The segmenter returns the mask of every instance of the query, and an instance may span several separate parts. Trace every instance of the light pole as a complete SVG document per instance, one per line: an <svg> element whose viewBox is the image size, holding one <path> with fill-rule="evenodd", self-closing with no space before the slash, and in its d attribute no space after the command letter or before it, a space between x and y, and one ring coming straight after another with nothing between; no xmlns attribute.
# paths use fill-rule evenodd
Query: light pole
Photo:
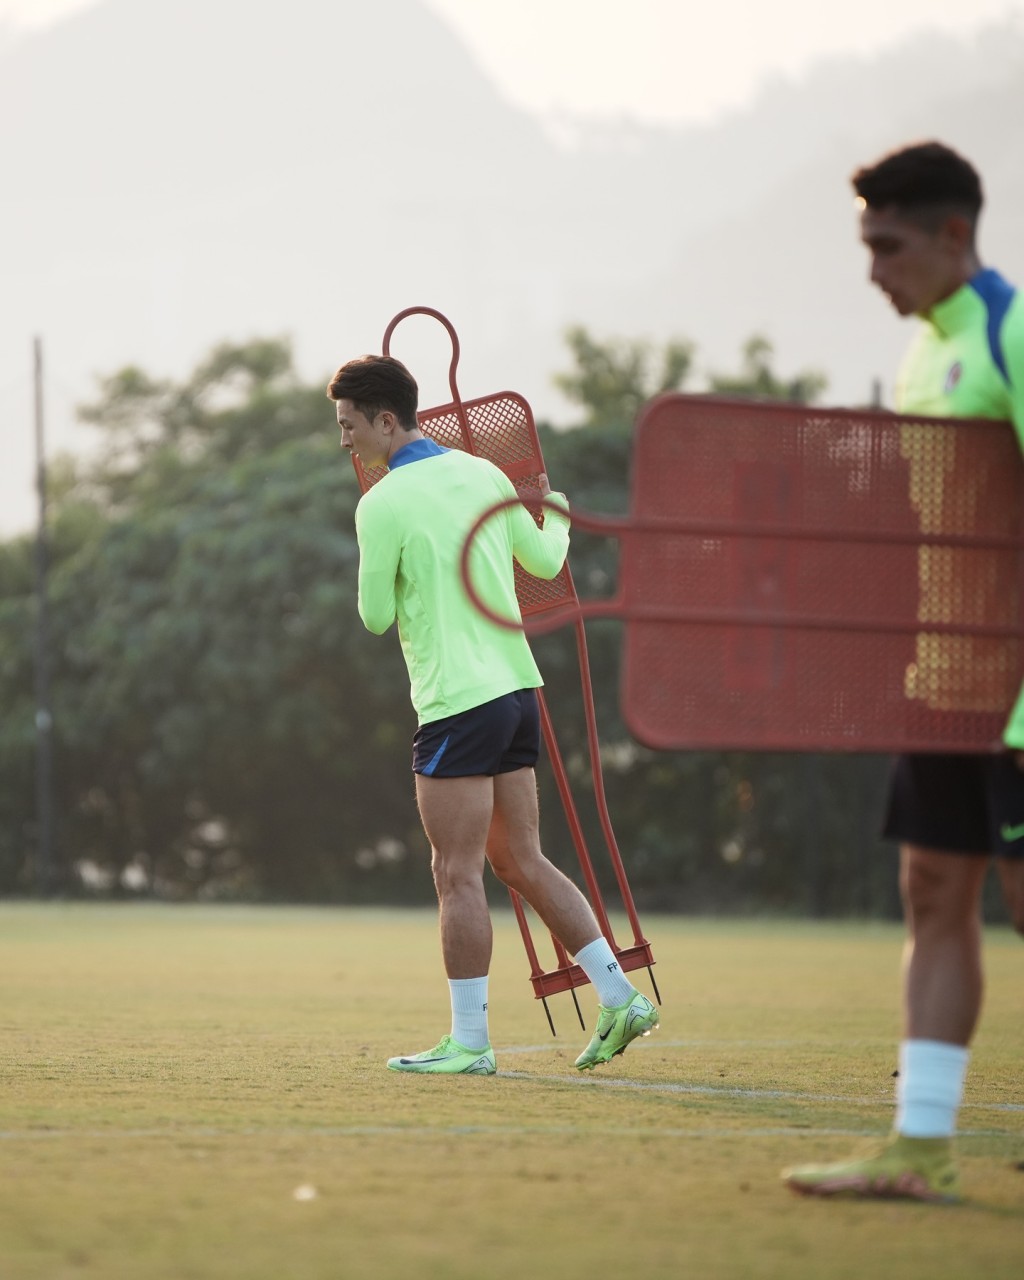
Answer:
<svg viewBox="0 0 1024 1280"><path fill-rule="evenodd" d="M47 499L44 426L42 340L37 336L33 343L34 389L34 423L36 458L36 479L38 499L38 520L34 560L35 619L33 652L35 681L36 773L36 792L38 843L34 869L35 889L40 896L47 896L54 886L53 718L50 697L49 619L47 581L48 563L47 528Z"/></svg>

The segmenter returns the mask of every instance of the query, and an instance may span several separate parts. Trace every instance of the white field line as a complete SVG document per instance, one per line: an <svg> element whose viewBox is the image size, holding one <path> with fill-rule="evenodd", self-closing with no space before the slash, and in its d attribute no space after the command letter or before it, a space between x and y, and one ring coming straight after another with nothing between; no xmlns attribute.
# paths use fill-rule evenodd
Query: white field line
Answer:
<svg viewBox="0 0 1024 1280"><path fill-rule="evenodd" d="M50 1138L166 1138L419 1136L490 1134L499 1135L584 1135L605 1133L622 1137L708 1139L822 1135L853 1138L878 1136L877 1130L812 1128L804 1125L734 1129L684 1129L664 1127L598 1127L526 1125L490 1126L485 1125L425 1126L384 1125L380 1126L332 1126L301 1128L194 1128L77 1130L56 1128L0 1131L0 1141L43 1140ZM696 1085L673 1082L644 1082L626 1078L577 1073L560 1075L499 1070L495 1077L523 1083L631 1091L642 1094L715 1097L849 1105L857 1107L884 1107L893 1105L890 1098L816 1093L793 1090L747 1089L730 1086ZM807 1043L803 1041L669 1041L661 1039L636 1045L632 1049L713 1046L766 1048ZM1024 1113L1024 1104L974 1101L964 1103L962 1109L1004 1113ZM540 1045L505 1046L495 1049L497 1057L558 1049L564 1046L550 1042ZM1006 1138L1018 1136L1007 1130L959 1130L960 1137Z"/></svg>
<svg viewBox="0 0 1024 1280"><path fill-rule="evenodd" d="M881 1133L876 1129L819 1128L804 1126L686 1129L665 1126L649 1127L554 1125L485 1125L411 1126L398 1125L242 1128L208 1127L151 1129L109 1129L85 1130L48 1128L0 1131L0 1141L44 1140L51 1138L128 1138L325 1137L503 1134L508 1135L606 1134L630 1137L686 1139L800 1136L872 1137ZM653 1083L623 1078L588 1075L550 1075L500 1070L494 1077L522 1083L631 1091L643 1094L799 1101L875 1108L891 1106L892 1100L786 1090L748 1089L667 1082ZM965 1103L963 1109L1008 1113L1024 1113L1024 1105L981 1101ZM959 1130L959 1137L1013 1138L1020 1135L1005 1129Z"/></svg>
<svg viewBox="0 0 1024 1280"><path fill-rule="evenodd" d="M540 1082L553 1082L644 1091L759 1099L779 1099L867 1106L885 1105L887 1099L779 1090L762 1090L669 1083L647 1083L619 1078L608 1079L588 1074L558 1076L535 1073L499 1070L496 1074L503 1077ZM670 1040L645 1037L630 1045L630 1051L673 1048L740 1047L768 1048L806 1046L811 1042L804 1040ZM554 1050L565 1046L548 1043L538 1045L523 1045L495 1048L496 1057ZM1024 1103L963 1102L961 1109L975 1109L1008 1112L1024 1112Z"/></svg>
<svg viewBox="0 0 1024 1280"><path fill-rule="evenodd" d="M0 1131L0 1142L63 1140L71 1138L93 1140L128 1140L169 1139L182 1140L242 1138L350 1138L384 1136L413 1137L463 1136L603 1136L651 1139L739 1139L745 1142L753 1138L796 1137L819 1137L869 1138L886 1136L883 1128L811 1128L804 1126L783 1126L734 1129L714 1128L692 1129L626 1126L524 1125L511 1124L502 1126L484 1125L393 1126L381 1125L230 1129L219 1127L78 1130L74 1129L51 1129ZM1016 1136L1003 1130L960 1130L958 1138L1011 1138Z"/></svg>
<svg viewBox="0 0 1024 1280"><path fill-rule="evenodd" d="M771 1040L749 1039L686 1039L670 1040L658 1035L657 1039L643 1036L639 1042L634 1041L630 1050L656 1048L683 1048L690 1049L723 1048L727 1049L748 1048L765 1049L811 1047L819 1043L801 1039L777 1039ZM514 1045L494 1048L496 1054L521 1054L569 1049L568 1037L564 1040L552 1039L544 1043L531 1045ZM836 1047L836 1041L829 1040L827 1046L831 1050Z"/></svg>
<svg viewBox="0 0 1024 1280"><path fill-rule="evenodd" d="M640 1092L744 1098L758 1100L790 1100L877 1107L891 1104L891 1098L852 1096L783 1090L755 1089L707 1085L693 1085L670 1082L643 1082L627 1079L588 1075L556 1075L511 1071L497 1071L499 1077L538 1083L555 1083L591 1087L632 1090ZM1005 1112L1024 1112L1024 1104L989 1102L962 1103L962 1108Z"/></svg>

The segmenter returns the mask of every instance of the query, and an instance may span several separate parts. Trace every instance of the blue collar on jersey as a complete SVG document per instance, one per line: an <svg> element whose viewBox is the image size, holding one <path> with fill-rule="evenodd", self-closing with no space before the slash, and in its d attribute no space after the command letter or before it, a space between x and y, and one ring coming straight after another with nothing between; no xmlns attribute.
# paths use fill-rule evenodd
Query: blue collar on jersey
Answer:
<svg viewBox="0 0 1024 1280"><path fill-rule="evenodd" d="M1016 292L1013 286L996 271L990 268L981 270L967 283L982 298L987 310L987 336L993 360L1005 380L1009 383L1009 375L1001 340L1001 326Z"/></svg>
<svg viewBox="0 0 1024 1280"><path fill-rule="evenodd" d="M402 447L391 457L388 464L389 470L393 470L399 466L417 461L427 457L440 455L449 451L438 444L430 438L424 437L413 441Z"/></svg>

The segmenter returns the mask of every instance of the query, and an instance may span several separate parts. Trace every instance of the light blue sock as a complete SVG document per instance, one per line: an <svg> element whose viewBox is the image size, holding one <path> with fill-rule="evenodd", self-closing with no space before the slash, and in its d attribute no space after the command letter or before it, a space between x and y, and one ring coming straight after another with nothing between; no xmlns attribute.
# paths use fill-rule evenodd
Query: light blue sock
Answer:
<svg viewBox="0 0 1024 1280"><path fill-rule="evenodd" d="M606 1008L615 1008L627 1003L637 991L626 978L608 942L602 935L595 940L584 947L575 955L576 961L584 971L594 987L600 1004Z"/></svg>
<svg viewBox="0 0 1024 1280"><path fill-rule="evenodd" d="M452 1013L452 1038L467 1049L483 1049L489 1047L488 1012L488 976L478 978L458 980L449 979Z"/></svg>
<svg viewBox="0 0 1024 1280"><path fill-rule="evenodd" d="M965 1077L969 1059L969 1049L958 1045L928 1040L907 1040L900 1045L900 1071L897 1088L896 1132L908 1137L929 1138L952 1137L955 1132L957 1116L962 1099Z"/></svg>

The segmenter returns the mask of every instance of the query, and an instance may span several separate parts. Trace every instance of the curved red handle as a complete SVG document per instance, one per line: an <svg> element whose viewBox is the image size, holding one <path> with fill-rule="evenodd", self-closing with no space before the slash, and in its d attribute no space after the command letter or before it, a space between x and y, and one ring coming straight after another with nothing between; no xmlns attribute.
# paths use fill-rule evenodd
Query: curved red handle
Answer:
<svg viewBox="0 0 1024 1280"><path fill-rule="evenodd" d="M460 344L454 327L445 315L434 308L423 306L413 306L398 313L390 322L385 331L382 344L382 353L386 356L390 355L390 340L397 326L405 319L413 315L425 315L435 319L444 326L452 342L452 357L449 368L449 385L454 402L461 402L457 387L456 372L460 354Z"/></svg>

